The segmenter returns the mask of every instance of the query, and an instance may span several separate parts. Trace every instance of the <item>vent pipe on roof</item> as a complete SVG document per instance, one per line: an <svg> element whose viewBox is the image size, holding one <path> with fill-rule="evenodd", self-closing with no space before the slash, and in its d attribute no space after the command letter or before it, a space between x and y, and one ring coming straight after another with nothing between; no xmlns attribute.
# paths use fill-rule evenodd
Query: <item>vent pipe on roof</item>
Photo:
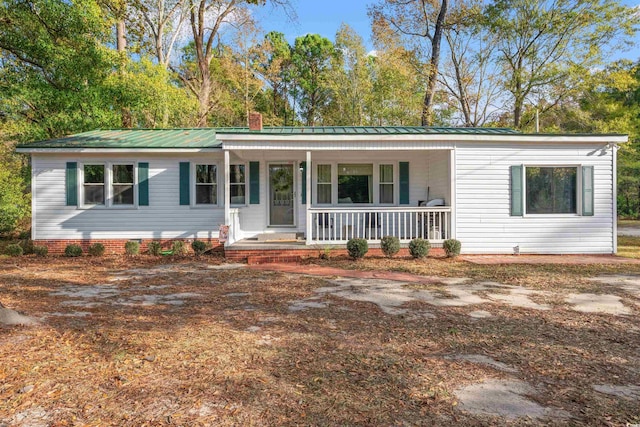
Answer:
<svg viewBox="0 0 640 427"><path fill-rule="evenodd" d="M535 115L536 121L535 132L538 133L539 133L539 111L540 110L536 109L536 113Z"/></svg>
<svg viewBox="0 0 640 427"><path fill-rule="evenodd" d="M249 115L249 130L252 131L260 131L263 129L262 120L262 115L259 113L255 112L251 112Z"/></svg>

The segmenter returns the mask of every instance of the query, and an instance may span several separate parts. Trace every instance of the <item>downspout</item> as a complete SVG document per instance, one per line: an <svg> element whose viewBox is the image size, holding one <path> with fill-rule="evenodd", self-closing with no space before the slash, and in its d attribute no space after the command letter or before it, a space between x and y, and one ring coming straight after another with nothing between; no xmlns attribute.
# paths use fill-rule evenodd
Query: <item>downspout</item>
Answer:
<svg viewBox="0 0 640 427"><path fill-rule="evenodd" d="M457 239L456 230L457 215L456 214L456 145L450 150L449 166L450 180L450 206L451 210L450 239Z"/></svg>
<svg viewBox="0 0 640 427"><path fill-rule="evenodd" d="M617 254L617 189L617 153L619 146L615 143L609 143L609 147L611 147L612 151L612 212L613 234L612 238L613 248L613 255Z"/></svg>
<svg viewBox="0 0 640 427"><path fill-rule="evenodd" d="M232 229L234 224L231 223L230 210L230 155L228 150L224 150L224 224L229 226L228 234L227 239L224 245L226 247L232 244L232 236L236 236L235 235L236 230Z"/></svg>

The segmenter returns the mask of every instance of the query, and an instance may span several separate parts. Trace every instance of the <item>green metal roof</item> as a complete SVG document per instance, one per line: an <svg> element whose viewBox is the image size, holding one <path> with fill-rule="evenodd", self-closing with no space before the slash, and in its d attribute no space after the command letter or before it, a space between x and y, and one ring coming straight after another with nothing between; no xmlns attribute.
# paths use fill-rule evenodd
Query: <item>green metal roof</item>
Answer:
<svg viewBox="0 0 640 427"><path fill-rule="evenodd" d="M224 140L224 135L280 135L284 137L290 136L353 135L429 135L512 135L518 138L532 136L623 136L618 134L602 135L584 135L574 134L564 135L526 134L507 128L473 128L451 127L393 126L364 127L343 126L325 126L321 127L266 127L259 131L253 131L246 127L228 128L145 129L126 129L96 130L49 140L20 145L16 148L26 151L41 149L201 149L205 148L214 149L222 148L222 142L216 138L217 133Z"/></svg>
<svg viewBox="0 0 640 427"><path fill-rule="evenodd" d="M517 131L506 128L474 128L452 127L433 127L411 126L321 126L317 127L266 127L259 131L252 131L245 127L241 128L222 128L215 130L219 134L240 134L293 135L388 135L411 134L480 134L491 135L520 134Z"/></svg>
<svg viewBox="0 0 640 427"><path fill-rule="evenodd" d="M205 128L195 128L193 129L134 129L100 130L91 131L45 141L19 145L18 148L34 149L39 148L88 148L129 149L163 149L220 148L222 144L215 138L215 129Z"/></svg>

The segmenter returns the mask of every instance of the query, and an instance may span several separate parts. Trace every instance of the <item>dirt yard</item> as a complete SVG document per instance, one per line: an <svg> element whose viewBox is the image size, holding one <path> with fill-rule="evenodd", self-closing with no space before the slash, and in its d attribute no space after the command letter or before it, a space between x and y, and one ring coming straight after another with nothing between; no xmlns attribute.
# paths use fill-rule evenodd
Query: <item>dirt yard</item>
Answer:
<svg viewBox="0 0 640 427"><path fill-rule="evenodd" d="M39 322L31 326L0 326L0 425L12 426L281 425L444 425L561 425L626 426L640 423L640 265L477 265L462 261L440 260L365 260L355 263L344 259L307 262L298 272L325 267L350 269L351 274L316 276L253 269L212 258L175 260L140 258L23 259L0 258L0 303ZM374 270L378 273L361 278L357 273ZM393 281L383 271L394 271Z"/></svg>

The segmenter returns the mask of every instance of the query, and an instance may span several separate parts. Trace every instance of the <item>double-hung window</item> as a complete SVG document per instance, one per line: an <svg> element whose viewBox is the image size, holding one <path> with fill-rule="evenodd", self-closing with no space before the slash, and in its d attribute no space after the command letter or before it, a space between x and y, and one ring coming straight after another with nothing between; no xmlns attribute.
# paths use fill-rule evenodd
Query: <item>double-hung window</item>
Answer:
<svg viewBox="0 0 640 427"><path fill-rule="evenodd" d="M317 204L331 204L332 200L331 165L329 164L317 164Z"/></svg>
<svg viewBox="0 0 640 427"><path fill-rule="evenodd" d="M246 202L246 183L245 164L236 164L234 165L230 165L230 203L233 205L244 205Z"/></svg>
<svg viewBox="0 0 640 427"><path fill-rule="evenodd" d="M338 203L351 204L368 204L373 203L373 164L338 164Z"/></svg>
<svg viewBox="0 0 640 427"><path fill-rule="evenodd" d="M394 204L394 173L392 164L379 164L379 171L380 173L379 178L379 202L382 204Z"/></svg>
<svg viewBox="0 0 640 427"><path fill-rule="evenodd" d="M531 167L527 166L525 175L526 201L526 214L576 214L578 204L577 198L578 176L578 167L550 167L542 166Z"/></svg>
<svg viewBox="0 0 640 427"><path fill-rule="evenodd" d="M217 169L216 165L210 164L195 164L195 205L213 205L217 204Z"/></svg>
<svg viewBox="0 0 640 427"><path fill-rule="evenodd" d="M114 164L112 167L112 205L134 205L134 164Z"/></svg>
<svg viewBox="0 0 640 427"><path fill-rule="evenodd" d="M105 191L105 166L102 164L85 164L83 168L83 205L105 205L106 198Z"/></svg>

